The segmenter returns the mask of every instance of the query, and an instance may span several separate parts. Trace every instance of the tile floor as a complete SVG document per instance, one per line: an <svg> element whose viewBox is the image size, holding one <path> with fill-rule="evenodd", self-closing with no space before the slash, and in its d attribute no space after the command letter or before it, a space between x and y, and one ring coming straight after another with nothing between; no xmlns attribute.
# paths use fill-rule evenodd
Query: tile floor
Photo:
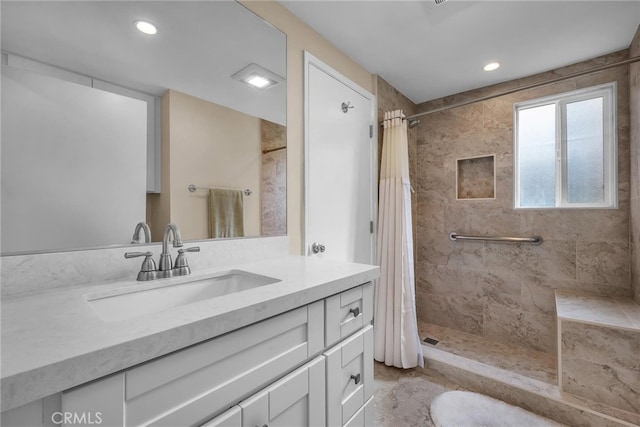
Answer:
<svg viewBox="0 0 640 427"><path fill-rule="evenodd" d="M386 366L382 363L374 362L374 389L375 427L434 427L429 411L431 401L435 396L450 390L462 390L462 388L436 373L423 372L420 368L404 370Z"/></svg>
<svg viewBox="0 0 640 427"><path fill-rule="evenodd" d="M551 354L533 350L519 346L487 340L482 337L428 323L418 322L420 336L422 340L428 336L440 341L435 347L441 350L465 357L496 367L551 384L557 384L556 369L556 356Z"/></svg>
<svg viewBox="0 0 640 427"><path fill-rule="evenodd" d="M442 375L417 368L405 370L385 366L383 363L375 362L374 368L375 396L375 427L434 427L429 411L431 401L435 396L450 390L464 390L464 388L452 382ZM552 384L556 383L555 356L546 353L529 350L521 347L488 341L480 337L435 325L419 322L419 332L422 340L427 336L440 340L435 348L466 357L497 367L519 373L525 376Z"/></svg>

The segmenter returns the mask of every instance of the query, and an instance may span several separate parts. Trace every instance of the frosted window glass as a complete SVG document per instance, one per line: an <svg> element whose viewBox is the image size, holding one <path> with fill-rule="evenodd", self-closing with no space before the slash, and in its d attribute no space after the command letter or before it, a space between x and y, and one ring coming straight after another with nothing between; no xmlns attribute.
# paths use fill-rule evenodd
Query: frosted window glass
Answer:
<svg viewBox="0 0 640 427"><path fill-rule="evenodd" d="M556 108L554 104L519 110L518 129L519 190L521 207L550 207L555 206L556 172L555 151L556 147L555 138L555 122Z"/></svg>
<svg viewBox="0 0 640 427"><path fill-rule="evenodd" d="M567 190L567 201L571 203L602 203L604 199L604 164L603 141L603 98L599 97L577 102L568 103L566 107L566 128L567 140L566 144Z"/></svg>

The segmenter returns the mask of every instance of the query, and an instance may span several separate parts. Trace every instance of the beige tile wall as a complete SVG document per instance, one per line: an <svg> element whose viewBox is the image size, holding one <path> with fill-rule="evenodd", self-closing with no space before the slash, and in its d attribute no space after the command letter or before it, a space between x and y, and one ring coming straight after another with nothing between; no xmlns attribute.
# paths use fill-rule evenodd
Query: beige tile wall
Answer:
<svg viewBox="0 0 640 427"><path fill-rule="evenodd" d="M287 148L262 154L261 167L261 235L266 236L285 235L287 231L286 210L286 156ZM261 120L261 150L278 149L287 145L286 136L286 127L266 120Z"/></svg>
<svg viewBox="0 0 640 427"><path fill-rule="evenodd" d="M583 291L607 295L630 296L630 159L629 66L622 66L604 71L424 116L417 130L416 171L417 209L416 254L416 291L418 318L424 321L552 353L556 352L554 289ZM604 83L617 81L619 176L619 208L614 210L513 210L513 103ZM456 158L496 154L496 200L456 200L455 173ZM417 111L425 111L590 68L627 58L626 50L553 71L432 101L417 106ZM451 232L486 235L542 236L545 241L541 246L467 242L451 242L447 235Z"/></svg>
<svg viewBox="0 0 640 427"><path fill-rule="evenodd" d="M619 408L631 412L640 413L640 358L640 332L562 320L562 390Z"/></svg>
<svg viewBox="0 0 640 427"><path fill-rule="evenodd" d="M640 305L640 63L633 63L630 67L630 74L631 142L631 216L632 220L631 232L632 258L631 269L632 285L635 301ZM629 49L632 57L640 56L640 26Z"/></svg>
<svg viewBox="0 0 640 427"><path fill-rule="evenodd" d="M416 105L410 100L387 82L379 76L374 76L375 91L377 102L377 115L380 125L384 117L385 112L396 110L403 110L407 116L411 115L415 113ZM408 134L410 179L412 186L416 189L417 169L417 128L408 129ZM415 245L416 235L417 193L412 194L412 216L414 235L414 247ZM378 171L380 165L383 136L383 131L380 126L378 129Z"/></svg>

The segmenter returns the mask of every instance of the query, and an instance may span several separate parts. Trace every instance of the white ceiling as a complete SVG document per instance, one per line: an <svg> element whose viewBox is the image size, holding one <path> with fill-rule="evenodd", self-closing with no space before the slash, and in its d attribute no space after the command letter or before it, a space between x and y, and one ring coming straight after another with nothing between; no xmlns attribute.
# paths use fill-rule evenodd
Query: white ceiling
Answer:
<svg viewBox="0 0 640 427"><path fill-rule="evenodd" d="M378 74L415 103L421 102L557 68L628 47L640 22L640 1L527 1L521 0L499 1L477 1L450 0L437 6L433 0L415 1L280 1L284 6L371 73ZM503 65L494 72L484 72L481 67L491 61L499 61Z"/></svg>
<svg viewBox="0 0 640 427"><path fill-rule="evenodd" d="M154 95L161 95L169 88L280 124L286 123L286 84L279 84L272 88L261 91L231 79L231 75L252 63L256 63L282 77L286 77L286 36L238 3L230 1L221 2L211 1L13 1L1 0L0 5L2 50L74 72ZM145 18L158 26L158 35L146 36L134 29L133 21Z"/></svg>

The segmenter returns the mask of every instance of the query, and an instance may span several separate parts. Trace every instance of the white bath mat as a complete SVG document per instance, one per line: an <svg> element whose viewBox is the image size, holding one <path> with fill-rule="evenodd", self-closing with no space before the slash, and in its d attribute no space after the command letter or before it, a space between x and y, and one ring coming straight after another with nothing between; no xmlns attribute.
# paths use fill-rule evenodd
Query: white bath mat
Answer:
<svg viewBox="0 0 640 427"><path fill-rule="evenodd" d="M526 427L555 427L564 425L534 414L523 409L480 394L463 391L448 391L437 396L431 401L430 411L431 417L436 427L505 427L509 426Z"/></svg>

